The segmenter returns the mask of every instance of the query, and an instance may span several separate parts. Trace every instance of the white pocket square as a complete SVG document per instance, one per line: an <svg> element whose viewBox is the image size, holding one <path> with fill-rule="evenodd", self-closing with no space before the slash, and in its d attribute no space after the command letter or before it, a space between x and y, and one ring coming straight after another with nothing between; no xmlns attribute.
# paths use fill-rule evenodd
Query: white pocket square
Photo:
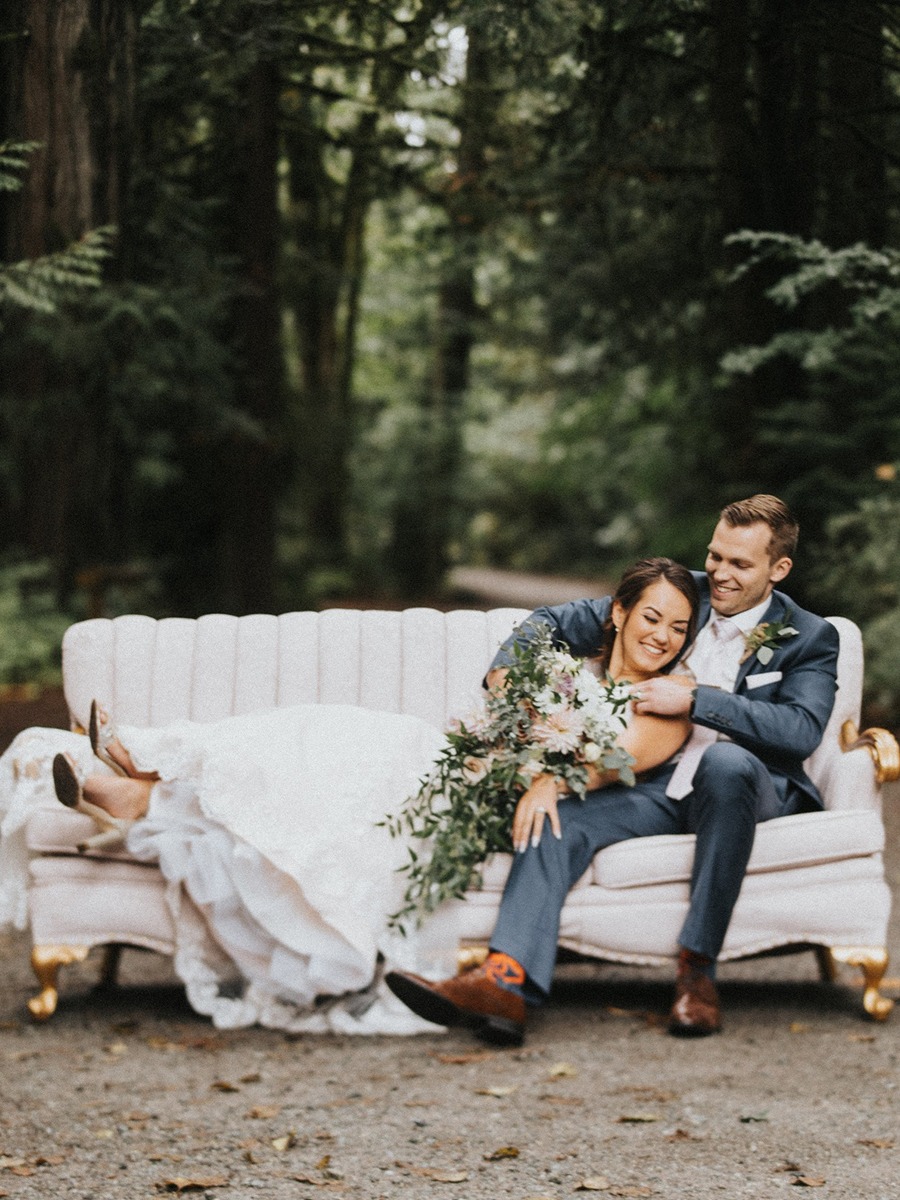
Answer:
<svg viewBox="0 0 900 1200"><path fill-rule="evenodd" d="M748 689L753 689L775 683L781 680L783 675L782 671L773 671L746 675L745 682Z"/></svg>

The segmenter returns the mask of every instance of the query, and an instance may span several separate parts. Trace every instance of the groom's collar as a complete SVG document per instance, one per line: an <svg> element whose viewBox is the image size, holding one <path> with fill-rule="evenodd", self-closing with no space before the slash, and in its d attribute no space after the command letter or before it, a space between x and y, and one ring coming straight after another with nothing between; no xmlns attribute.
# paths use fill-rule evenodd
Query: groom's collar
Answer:
<svg viewBox="0 0 900 1200"><path fill-rule="evenodd" d="M773 603L771 594L766 600L752 608L728 617L731 622L740 629L741 633L746 634L758 624L759 624ZM707 625L721 615L711 608Z"/></svg>

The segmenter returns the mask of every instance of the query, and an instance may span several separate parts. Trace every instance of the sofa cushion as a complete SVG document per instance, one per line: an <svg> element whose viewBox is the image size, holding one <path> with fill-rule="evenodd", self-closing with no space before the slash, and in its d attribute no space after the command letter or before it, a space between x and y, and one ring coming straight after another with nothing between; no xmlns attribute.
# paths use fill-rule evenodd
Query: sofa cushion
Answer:
<svg viewBox="0 0 900 1200"><path fill-rule="evenodd" d="M29 816L27 826L27 844L30 851L34 853L55 855L78 854L77 844L99 831L98 825L89 817L65 808L61 804L50 807L38 807ZM86 856L135 861L121 845L117 848L105 848L101 851L88 851Z"/></svg>
<svg viewBox="0 0 900 1200"><path fill-rule="evenodd" d="M870 810L847 810L843 811L804 813L778 818L758 825L747 872L751 875L855 858L882 852L884 848L884 829L879 814ZM632 839L608 847L595 856L591 872L592 882L607 888L627 888L690 880L695 844L695 836L682 834Z"/></svg>
<svg viewBox="0 0 900 1200"><path fill-rule="evenodd" d="M884 852L884 828L878 812L869 810L804 813L775 819L758 825L748 869L750 875L852 859ZM689 882L695 846L695 835L675 834L631 839L605 848L596 855L590 868L575 885L573 893L592 884L606 888L621 889ZM496 854L486 861L482 874L482 892L502 892L512 861L512 855Z"/></svg>

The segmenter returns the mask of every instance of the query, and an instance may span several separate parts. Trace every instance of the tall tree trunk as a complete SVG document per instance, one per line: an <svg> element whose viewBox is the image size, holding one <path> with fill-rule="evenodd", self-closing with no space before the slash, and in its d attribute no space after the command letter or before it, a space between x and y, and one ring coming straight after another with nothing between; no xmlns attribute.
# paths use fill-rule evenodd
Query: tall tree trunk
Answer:
<svg viewBox="0 0 900 1200"><path fill-rule="evenodd" d="M822 64L822 18L817 0L803 0L787 5L780 0L763 0L755 11L740 0L712 0L715 52L710 98L710 112L717 156L717 195L723 236L745 229L765 229L809 237L814 227L819 186L819 102ZM769 409L802 390L805 382L796 365L784 358L747 377L739 377L712 398L711 426L723 439L710 453L711 475L718 478L723 495L776 486L769 459L759 450L758 435ZM767 268L756 268L727 289L714 316L725 347L765 343L789 318L766 298L765 290L775 278ZM725 251L725 264L732 267L744 251Z"/></svg>
<svg viewBox="0 0 900 1200"><path fill-rule="evenodd" d="M236 405L249 420L234 432L224 451L219 482L222 518L219 594L224 604L233 612L271 611L275 601L276 528L284 438L280 299L276 276L279 254L279 222L277 195L279 70L274 62L262 61L254 65L246 79L231 154L235 169L230 182L234 248L240 262L241 287L233 308L234 342L241 370L236 387Z"/></svg>
<svg viewBox="0 0 900 1200"><path fill-rule="evenodd" d="M23 189L9 202L3 239L8 259L31 258L63 248L92 228L120 223L127 173L134 100L135 0L21 0L14 14L22 21L21 35L12 42L4 108L8 116L7 137L41 143L32 157ZM90 393L72 365L54 358L45 345L26 347L10 365L10 392L20 413L11 430L19 491L10 512L17 541L34 554L50 557L64 588L77 568L104 551L96 514L110 511L109 499L117 465L111 449L103 397Z"/></svg>
<svg viewBox="0 0 900 1200"><path fill-rule="evenodd" d="M887 238L886 161L885 115L889 101L886 90L881 6L871 0L851 0L832 12L826 35L826 111L825 152L821 158L824 181L821 238L836 248L862 241L879 248Z"/></svg>
<svg viewBox="0 0 900 1200"><path fill-rule="evenodd" d="M312 557L318 562L339 565L345 561L349 471L348 460L353 441L352 379L356 328L364 263L365 222L372 198L372 174L376 159L377 113L368 111L360 117L353 135L353 153L345 183L336 186L325 162L326 150L309 110L304 110L305 126L288 134L291 175L291 225L297 251L297 268L291 273L290 302L297 337L301 368L302 467Z"/></svg>
<svg viewBox="0 0 900 1200"><path fill-rule="evenodd" d="M448 226L448 249L438 288L432 370L428 391L423 401L422 456L415 482L410 481L396 512L391 560L404 594L431 596L439 589L449 563L449 544L454 533L462 459L463 409L469 386L471 358L478 316L475 275L482 233L491 207L485 184L487 146L491 136L494 99L492 64L475 31L470 29L459 121L460 138L455 171L449 176L445 198Z"/></svg>

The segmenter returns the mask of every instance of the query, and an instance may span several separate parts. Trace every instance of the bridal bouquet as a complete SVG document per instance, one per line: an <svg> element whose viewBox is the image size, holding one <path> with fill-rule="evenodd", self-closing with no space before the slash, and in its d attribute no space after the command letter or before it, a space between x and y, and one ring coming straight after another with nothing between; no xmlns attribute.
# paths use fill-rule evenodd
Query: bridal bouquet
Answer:
<svg viewBox="0 0 900 1200"><path fill-rule="evenodd" d="M503 688L490 691L481 707L465 718L454 720L446 735L446 743L430 775L399 813L383 822L393 835L410 839L409 860L401 869L408 877L404 908L392 916L391 924L402 929L405 918L430 912L447 899L462 897L471 884L480 882L479 866L492 851L511 852L511 823L518 799L539 773L550 773L583 799L590 767L617 771L622 780L633 783L632 758L616 744L625 723L624 711L630 697L629 685L600 680L583 661L553 646L547 625L536 625L527 645L516 644Z"/></svg>

